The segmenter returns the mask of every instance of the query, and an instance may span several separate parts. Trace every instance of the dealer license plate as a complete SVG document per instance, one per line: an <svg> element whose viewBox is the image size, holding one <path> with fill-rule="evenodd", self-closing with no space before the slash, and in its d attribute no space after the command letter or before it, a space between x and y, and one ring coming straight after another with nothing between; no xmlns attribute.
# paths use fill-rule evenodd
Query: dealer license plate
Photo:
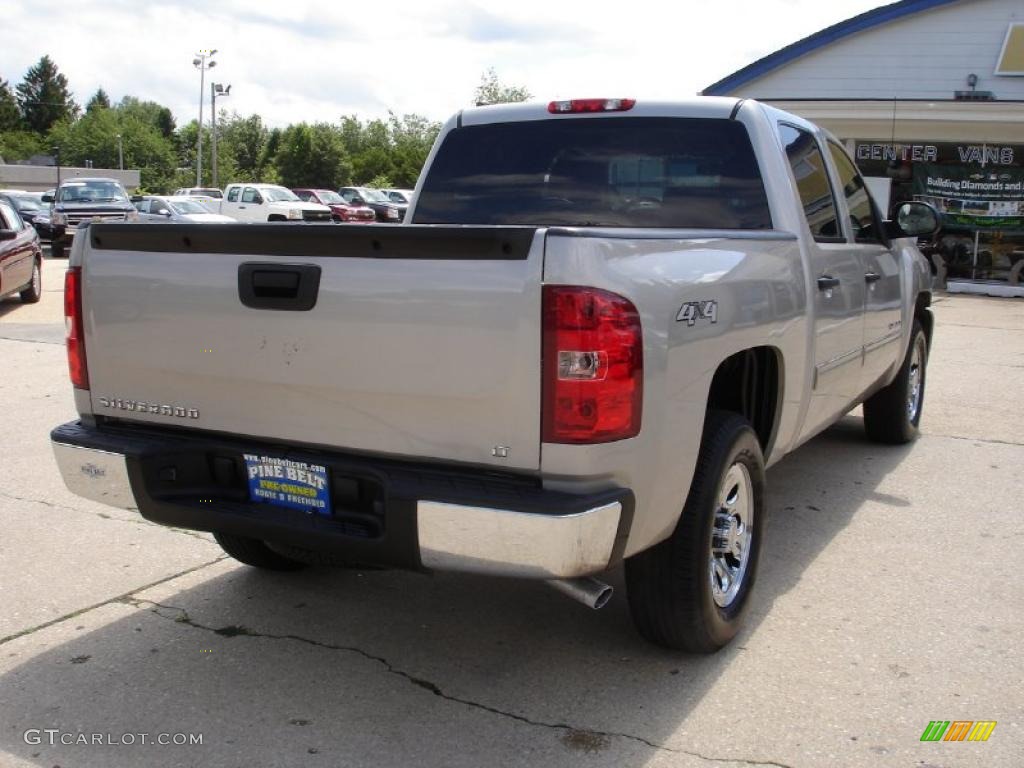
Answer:
<svg viewBox="0 0 1024 768"><path fill-rule="evenodd" d="M330 516L332 511L327 469L322 465L257 454L244 454L250 498L254 501L272 504L323 516Z"/></svg>

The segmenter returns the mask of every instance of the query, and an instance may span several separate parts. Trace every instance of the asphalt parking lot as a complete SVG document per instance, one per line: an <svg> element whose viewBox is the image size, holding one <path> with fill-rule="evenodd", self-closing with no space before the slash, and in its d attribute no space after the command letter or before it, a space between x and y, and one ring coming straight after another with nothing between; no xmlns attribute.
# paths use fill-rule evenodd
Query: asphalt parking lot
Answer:
<svg viewBox="0 0 1024 768"><path fill-rule="evenodd" d="M0 766L555 766L1024 766L1024 447L1024 301L945 296L934 306L937 319L921 438L911 447L883 448L866 442L856 412L769 470L771 518L756 598L746 631L713 658L675 655L644 644L631 628L620 573L609 576L618 593L603 611L591 612L540 584L457 575L318 569L292 574L264 574L226 560L208 535L154 527L133 514L88 503L64 489L50 451L48 430L75 417L65 365L61 293L64 261L46 261L43 301L29 307L12 298L0 302L0 644ZM930 720L997 721L987 743L922 743L919 738ZM147 740L201 737L202 744L142 744Z"/></svg>

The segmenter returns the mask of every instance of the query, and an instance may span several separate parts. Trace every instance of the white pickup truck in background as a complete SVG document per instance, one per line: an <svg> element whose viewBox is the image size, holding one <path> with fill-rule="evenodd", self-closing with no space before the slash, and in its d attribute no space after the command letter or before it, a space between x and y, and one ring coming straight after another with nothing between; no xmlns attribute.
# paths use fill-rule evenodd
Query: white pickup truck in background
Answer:
<svg viewBox="0 0 1024 768"><path fill-rule="evenodd" d="M690 651L713 652L735 636L749 603L765 529L766 468L863 402L867 437L883 442L910 442L918 432L932 329L930 271L912 238L938 228L935 210L918 202L902 204L894 221L883 220L845 148L806 120L753 101L706 97L672 104L607 98L475 108L449 119L432 149L404 225L394 227L150 226L96 224L72 247L66 289L69 364L79 419L52 431L54 451L67 487L84 497L134 510L152 522L212 532L226 552L252 566L283 570L329 561L543 579L596 608L611 592L595 575L623 564L631 612L640 634L657 644ZM299 217L305 209L269 185L230 184L223 211L243 210L249 220Z"/></svg>
<svg viewBox="0 0 1024 768"><path fill-rule="evenodd" d="M315 203L304 202L290 190L279 185L248 183L234 183L227 186L222 200L207 205L212 210L231 217L242 222L294 222L298 221L315 222L331 222L331 212L328 207Z"/></svg>

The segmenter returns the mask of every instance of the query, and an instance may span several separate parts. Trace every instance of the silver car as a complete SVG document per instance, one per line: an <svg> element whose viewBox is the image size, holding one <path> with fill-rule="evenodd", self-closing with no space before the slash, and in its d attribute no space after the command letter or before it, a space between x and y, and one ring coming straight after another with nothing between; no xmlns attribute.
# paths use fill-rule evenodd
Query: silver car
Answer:
<svg viewBox="0 0 1024 768"><path fill-rule="evenodd" d="M228 216L212 212L199 201L193 198L184 196L145 196L134 203L139 212L139 220L145 222L196 223L234 223L235 219Z"/></svg>

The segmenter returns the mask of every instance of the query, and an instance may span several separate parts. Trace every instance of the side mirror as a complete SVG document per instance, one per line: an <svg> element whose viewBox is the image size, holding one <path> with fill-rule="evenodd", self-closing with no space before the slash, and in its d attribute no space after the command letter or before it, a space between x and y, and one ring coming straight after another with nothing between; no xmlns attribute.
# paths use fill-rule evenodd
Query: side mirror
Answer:
<svg viewBox="0 0 1024 768"><path fill-rule="evenodd" d="M46 193L41 198L42 202L47 203L53 203L55 198L53 194Z"/></svg>
<svg viewBox="0 0 1024 768"><path fill-rule="evenodd" d="M171 215L171 211L165 209L160 211L159 210L159 214L166 217L170 217Z"/></svg>
<svg viewBox="0 0 1024 768"><path fill-rule="evenodd" d="M253 199L253 203L256 204L263 204L264 200L262 196L258 194L256 194Z"/></svg>
<svg viewBox="0 0 1024 768"><path fill-rule="evenodd" d="M17 232L13 230L9 229L0 229L0 241L14 240L17 236Z"/></svg>
<svg viewBox="0 0 1024 768"><path fill-rule="evenodd" d="M886 233L890 239L895 239L909 237L925 237L934 235L939 229L941 225L941 217L936 208L929 204L915 201L902 203L897 209L895 215L895 220L886 222Z"/></svg>

